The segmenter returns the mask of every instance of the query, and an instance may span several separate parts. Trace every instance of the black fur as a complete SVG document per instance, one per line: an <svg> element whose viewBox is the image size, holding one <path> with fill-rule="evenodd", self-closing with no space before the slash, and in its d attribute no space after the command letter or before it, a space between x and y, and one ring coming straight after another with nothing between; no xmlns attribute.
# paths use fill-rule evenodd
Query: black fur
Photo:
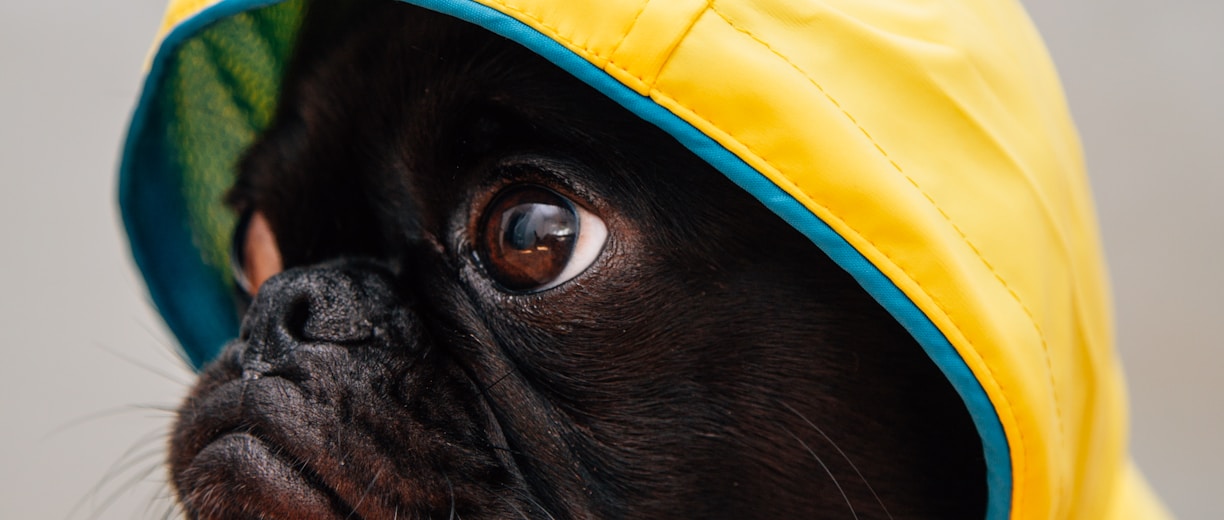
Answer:
<svg viewBox="0 0 1224 520"><path fill-rule="evenodd" d="M249 151L229 200L238 212L259 210L269 219L288 269L258 291L238 339L208 368L182 408L170 451L173 481L188 516L195 518L602 518L981 518L986 485L980 445L967 413L949 385L905 331L812 244L678 143L527 50L481 29L409 6L345 1L311 13L273 128ZM518 183L540 184L570 198L607 222L610 238L598 261L574 280L537 294L507 291L491 280L472 242L480 211L501 188Z"/></svg>

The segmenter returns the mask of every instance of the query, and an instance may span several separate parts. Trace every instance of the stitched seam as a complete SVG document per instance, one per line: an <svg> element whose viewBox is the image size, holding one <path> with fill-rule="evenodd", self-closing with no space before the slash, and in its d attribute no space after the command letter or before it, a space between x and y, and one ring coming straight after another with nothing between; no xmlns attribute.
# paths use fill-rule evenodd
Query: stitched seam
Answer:
<svg viewBox="0 0 1224 520"><path fill-rule="evenodd" d="M612 58L624 40L619 41L607 56L592 49L588 45L575 42L573 38L564 34L556 27L537 15L517 6L502 2L497 3L508 10L532 21L542 27L550 31L559 42L578 48L589 56L596 58L605 63L604 67L613 69L637 80L642 84L654 89L655 82L649 82L641 75L618 65ZM700 16L698 13L693 19L684 32L675 38L673 42L679 42L691 32ZM670 59L679 45L674 43L669 51L668 55L664 57L656 71L656 76ZM648 0L634 17L628 28L632 29L645 11ZM712 4L707 0L706 8L701 11L712 10Z"/></svg>
<svg viewBox="0 0 1224 520"><path fill-rule="evenodd" d="M1060 435L1059 440L1065 444L1065 433L1062 418L1061 406L1057 397L1051 358L1048 343L1042 330L1029 309L1013 289L958 226L953 222L949 216L919 184L903 170L861 124L829 93L813 78L808 75L796 64L765 41L750 31L737 24L715 6L709 8L723 19L729 26L751 38L763 46L773 54L785 62L816 88L853 124L857 127L882 156L931 204L970 248L1019 305L1028 317L1041 342L1052 389L1051 395L1055 405L1056 421ZM746 148L769 165L769 161L754 151L745 143L739 142ZM931 294L927 293L946 315L950 313ZM865 240L887 257L885 253L867 238L859 234L860 238ZM906 272L912 281L921 288L920 283ZM797 187L801 187L794 179L786 176ZM889 258L893 264L904 272L906 271ZM984 364L994 379L994 372ZM852 230L853 228L840 219L837 219ZM1015 495L1020 495L1020 487L1016 488ZM1018 432L1022 443L1024 441L1022 432ZM1058 490L1061 499L1062 489L1059 485ZM1025 464L1026 475L1030 467ZM775 167L779 174L785 175ZM1022 445L1020 452L1025 453Z"/></svg>
<svg viewBox="0 0 1224 520"><path fill-rule="evenodd" d="M705 0L705 8L694 13L689 21L684 31L672 39L667 55L663 57L654 73L656 80L662 71L675 53L679 46L680 42L684 40L691 32L704 12L712 9L712 4L711 0ZM657 81L649 83L652 89Z"/></svg>
<svg viewBox="0 0 1224 520"><path fill-rule="evenodd" d="M495 3L514 13L531 20L552 32L554 39L562 41L580 49L590 56L593 56L605 61L608 59L603 55L591 50L585 43L581 44L576 43L571 35L565 34L558 28L548 23L537 14L530 12L519 6L510 4L506 2L497 0L492 0L491 3Z"/></svg>
<svg viewBox="0 0 1224 520"><path fill-rule="evenodd" d="M593 57L605 63L605 68L611 68L636 79L644 85L649 83L641 76L621 67L612 61L611 58L591 49L588 45L578 43L568 36L562 34L560 30L540 17L519 7L502 2L496 2L508 11L515 13L534 22L552 33L552 38L560 43L567 44L579 49L589 57ZM650 83L652 90L655 84ZM693 24L689 25L690 32ZM641 11L637 14L641 16Z"/></svg>
<svg viewBox="0 0 1224 520"><path fill-rule="evenodd" d="M646 0L622 33L623 36L609 52L608 54L610 62L612 56L615 56L617 52L624 42L626 38L631 34L637 23L649 5L652 0Z"/></svg>

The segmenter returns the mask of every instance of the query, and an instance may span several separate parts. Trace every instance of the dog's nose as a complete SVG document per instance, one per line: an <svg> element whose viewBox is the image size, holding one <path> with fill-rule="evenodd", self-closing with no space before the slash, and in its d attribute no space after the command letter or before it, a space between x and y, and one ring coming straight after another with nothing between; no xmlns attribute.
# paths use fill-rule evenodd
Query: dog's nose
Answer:
<svg viewBox="0 0 1224 520"><path fill-rule="evenodd" d="M243 322L240 338L246 343L241 362L248 371L263 372L295 362L291 358L313 346L377 346L387 344L390 336L406 332L402 329L411 325L412 317L407 313L403 299L395 292L393 275L379 264L366 261L345 261L316 267L292 269L279 274L266 281L260 289Z"/></svg>

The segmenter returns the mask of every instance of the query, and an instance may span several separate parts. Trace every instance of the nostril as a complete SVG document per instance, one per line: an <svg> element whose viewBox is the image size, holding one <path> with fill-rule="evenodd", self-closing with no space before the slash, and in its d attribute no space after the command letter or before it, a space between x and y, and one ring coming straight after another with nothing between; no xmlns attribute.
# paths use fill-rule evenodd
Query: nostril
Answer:
<svg viewBox="0 0 1224 520"><path fill-rule="evenodd" d="M371 320L369 304L356 281L340 273L325 271L302 279L306 287L294 294L286 306L283 321L290 335L300 341L310 343L326 343L353 344L370 340L374 334L374 326Z"/></svg>
<svg viewBox="0 0 1224 520"><path fill-rule="evenodd" d="M305 340L307 324L310 318L312 306L308 295L304 294L296 294L285 307L282 322L289 336L301 340Z"/></svg>
<svg viewBox="0 0 1224 520"><path fill-rule="evenodd" d="M300 344L333 344L349 346L374 342L388 330L402 328L408 325L396 310L402 308L404 302L393 287L393 280L386 269L368 262L349 261L315 267L291 269L269 279L256 297L243 324L242 338L265 359L276 359L291 355Z"/></svg>

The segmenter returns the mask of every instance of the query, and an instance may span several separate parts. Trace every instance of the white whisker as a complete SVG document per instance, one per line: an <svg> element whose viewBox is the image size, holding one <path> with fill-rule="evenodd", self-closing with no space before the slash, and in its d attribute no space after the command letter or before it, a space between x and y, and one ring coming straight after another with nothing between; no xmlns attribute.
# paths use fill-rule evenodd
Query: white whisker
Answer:
<svg viewBox="0 0 1224 520"><path fill-rule="evenodd" d="M450 510L448 518L450 520L455 520L456 514L456 508L455 495L452 483L448 476L446 476L446 481L448 488L448 492L450 499Z"/></svg>
<svg viewBox="0 0 1224 520"><path fill-rule="evenodd" d="M787 403L780 403L785 407L799 417L813 429L819 433L826 441L830 443L849 465L871 493L883 511L890 520L893 520L893 517L877 493L860 471L857 466L839 446L836 442L821 429L805 416Z"/></svg>
<svg viewBox="0 0 1224 520"><path fill-rule="evenodd" d="M358 501L353 505L348 516L345 518L351 518L356 515L358 510L364 501L369 495L377 480L383 471L380 467L370 480Z"/></svg>
<svg viewBox="0 0 1224 520"><path fill-rule="evenodd" d="M796 440L816 460L825 471L832 481L847 505L854 519L858 520L857 514L848 496L833 473L817 453L813 450L800 438L788 429L782 428Z"/></svg>

